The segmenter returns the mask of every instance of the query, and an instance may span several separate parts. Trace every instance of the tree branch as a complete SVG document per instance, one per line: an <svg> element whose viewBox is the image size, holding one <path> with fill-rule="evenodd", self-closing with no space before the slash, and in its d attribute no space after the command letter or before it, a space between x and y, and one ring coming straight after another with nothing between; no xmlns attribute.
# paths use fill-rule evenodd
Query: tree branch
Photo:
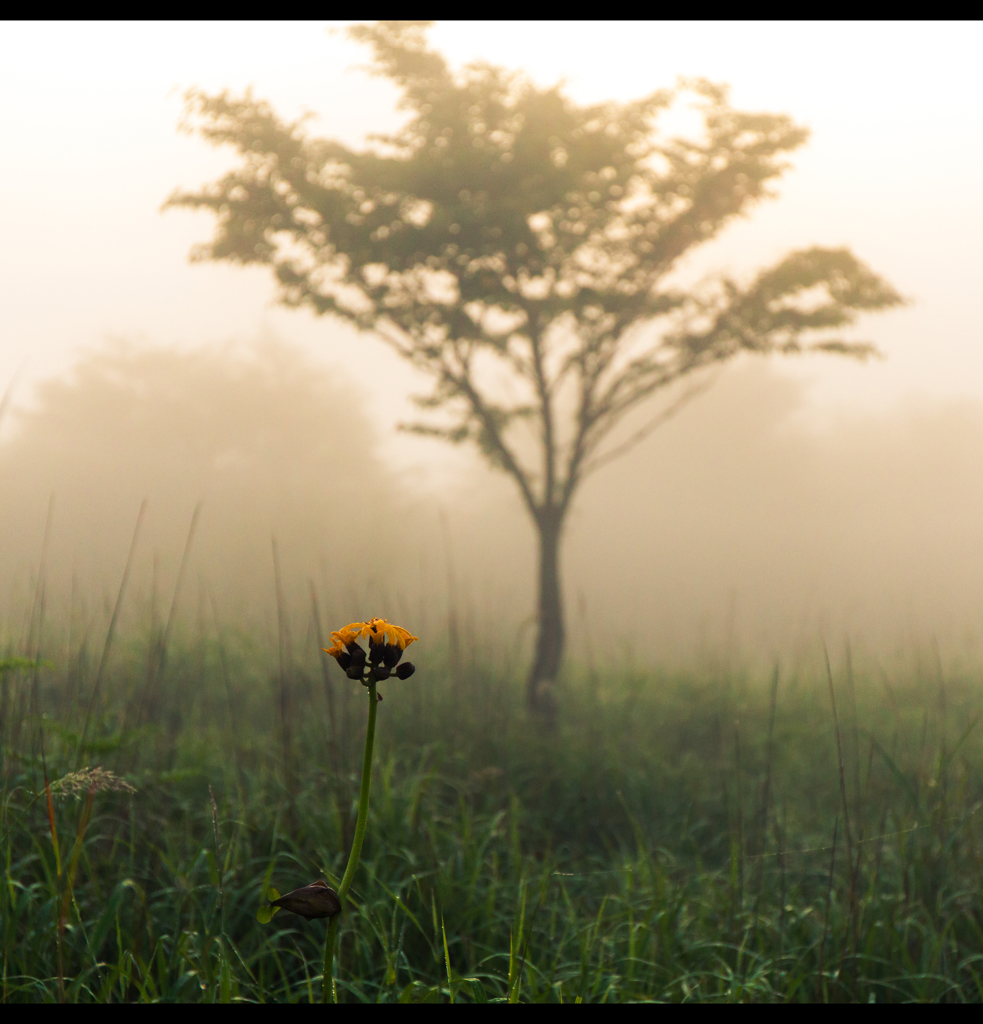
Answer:
<svg viewBox="0 0 983 1024"><path fill-rule="evenodd" d="M653 431L673 417L695 398L710 388L719 374L711 376L708 374L706 378L693 384L666 408L660 411L644 426L635 432L627 439L603 455L584 463L580 473L582 480L599 468L626 453L650 435Z"/></svg>

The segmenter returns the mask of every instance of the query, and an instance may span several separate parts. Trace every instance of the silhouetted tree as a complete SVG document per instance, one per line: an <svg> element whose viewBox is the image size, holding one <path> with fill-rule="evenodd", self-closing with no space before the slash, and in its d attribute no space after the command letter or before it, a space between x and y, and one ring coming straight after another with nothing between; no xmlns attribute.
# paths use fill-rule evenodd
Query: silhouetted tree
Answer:
<svg viewBox="0 0 983 1024"><path fill-rule="evenodd" d="M203 498L204 512L195 547L198 565L221 594L229 593L239 607L258 593L273 595L270 531L279 533L288 566L301 553L316 571L318 552L328 553L340 574L360 565L378 577L399 546L392 536L380 542L379 525L391 522L395 483L375 455L372 428L349 384L296 349L272 341L237 348L184 351L120 344L84 355L68 375L49 380L38 389L34 407L17 415L17 431L0 446L0 563L5 574L39 543L33 539L52 490L57 491L59 509L68 510L57 522L51 573L66 572L76 552L86 573L118 572L112 560L124 553L141 499L149 498L149 522L143 536L168 553L181 553L192 509ZM329 471L341 454L352 463L344 473ZM337 536L347 536L349 551L332 551Z"/></svg>
<svg viewBox="0 0 983 1024"><path fill-rule="evenodd" d="M812 248L792 253L744 288L725 278L698 292L685 292L665 282L682 257L768 193L766 185L786 168L783 156L803 143L808 133L784 115L743 113L728 106L726 89L701 80L627 103L575 107L557 88L539 89L521 76L478 63L455 75L425 41L426 23L381 23L348 30L373 48L375 69L398 84L411 117L403 129L363 152L306 134L302 121L284 123L262 100L190 92L187 118L207 140L239 149L239 168L198 192L176 192L166 205L211 209L219 220L214 241L195 250L195 258L271 265L284 303L335 315L383 337L398 353L434 378L434 389L419 405L450 412L445 421L413 424L409 429L459 442L474 441L490 461L513 477L539 535L538 637L527 689L533 708L551 703L541 684L554 680L562 659L564 630L558 557L563 526L577 488L594 469L644 437L653 422L615 443L611 431L656 391L744 351L791 354L813 350L865 358L874 348L827 335L806 344L802 337L851 324L858 312L884 309L901 301L896 292L845 249ZM659 116L686 91L695 96L703 127L699 138L668 138L658 131Z"/></svg>

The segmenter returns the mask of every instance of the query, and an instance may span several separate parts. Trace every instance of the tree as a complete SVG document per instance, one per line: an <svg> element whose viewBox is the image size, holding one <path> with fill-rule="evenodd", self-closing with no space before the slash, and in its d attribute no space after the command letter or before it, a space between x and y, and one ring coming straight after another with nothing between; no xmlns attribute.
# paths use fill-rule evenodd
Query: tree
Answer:
<svg viewBox="0 0 983 1024"><path fill-rule="evenodd" d="M425 41L426 22L384 22L348 30L373 49L375 70L397 83L410 118L404 128L363 151L307 135L303 121L282 122L267 104L254 98L189 92L186 125L214 144L233 145L241 157L238 168L199 192L175 192L165 205L212 209L217 218L216 235L192 257L271 266L284 303L334 315L378 335L435 381L432 393L416 401L448 415L442 422L415 423L408 428L459 443L469 440L514 480L539 535L538 636L527 688L532 707L550 706L548 686L558 673L564 646L559 557L563 526L577 489L594 469L639 442L665 413L620 440L612 432L654 393L742 352L791 354L815 351L865 358L874 347L828 335L865 312L897 305L901 297L846 249L812 248L792 253L744 287L726 278L697 292L682 291L666 281L682 256L769 194L767 185L787 168L783 156L806 141L807 131L783 115L744 113L729 106L726 89L700 80L629 103L575 107L558 88L539 89L519 75L479 62L455 75ZM665 137L658 118L685 94L694 97L703 133L693 138Z"/></svg>
<svg viewBox="0 0 983 1024"><path fill-rule="evenodd" d="M394 482L374 455L373 429L349 383L294 349L269 339L254 344L183 352L120 342L81 357L69 375L49 380L37 389L34 407L18 415L17 432L0 446L0 561L5 573L36 553L49 495L57 491L56 508L72 512L56 521L47 574L66 583L77 555L82 579L91 574L97 579L124 554L142 498L150 499L143 551L158 547L165 558L181 556L193 507L201 499L205 507L193 550L211 589L233 601L237 612L256 612L272 594L270 532L277 532L287 566L300 560L316 569L319 554L330 554L333 570L340 574L366 567L375 577L385 572L396 587L390 563L406 537L392 529L380 540L379 527L390 524ZM329 464L341 451L351 461L343 473L311 473L311 464ZM348 550L336 550L336 537L348 537Z"/></svg>

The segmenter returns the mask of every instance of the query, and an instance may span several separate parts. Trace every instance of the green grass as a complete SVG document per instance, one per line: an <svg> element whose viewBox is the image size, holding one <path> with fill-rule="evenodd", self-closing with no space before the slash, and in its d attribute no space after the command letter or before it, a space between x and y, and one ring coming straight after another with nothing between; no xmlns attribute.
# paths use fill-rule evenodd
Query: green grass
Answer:
<svg viewBox="0 0 983 1024"><path fill-rule="evenodd" d="M334 962L340 1001L976 1001L983 997L983 860L978 676L893 678L834 668L840 752L825 669L772 681L737 675L572 669L560 690L557 726L547 730L524 714L521 680L488 651L451 679L440 644L426 637L412 651L419 670L410 681L383 683L369 830ZM30 664L15 663L2 673L0 849L3 1001L317 1001L320 996L325 923L282 913L265 926L255 920L266 885L286 891L323 876L336 885L344 868L354 816L366 708L332 664L337 736L332 753L325 681L313 650L281 675L276 654L243 637L200 637L175 643L161 672L152 668L155 646L137 636L122 637L96 695L84 749L79 748L100 658L75 652L36 674ZM137 790L94 795L86 828L86 797L52 801L60 850L52 844L42 765L52 782L85 765L109 768Z"/></svg>

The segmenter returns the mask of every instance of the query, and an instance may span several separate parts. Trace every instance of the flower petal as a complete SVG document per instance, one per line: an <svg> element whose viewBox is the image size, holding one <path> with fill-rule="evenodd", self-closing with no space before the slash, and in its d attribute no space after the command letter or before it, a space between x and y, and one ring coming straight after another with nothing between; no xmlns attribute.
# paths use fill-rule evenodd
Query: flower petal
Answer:
<svg viewBox="0 0 983 1024"><path fill-rule="evenodd" d="M369 622L362 624L361 636L368 636L370 645L374 645L390 643L397 646L402 650L411 643L419 638L409 633L406 629L392 624L381 618L372 618Z"/></svg>

